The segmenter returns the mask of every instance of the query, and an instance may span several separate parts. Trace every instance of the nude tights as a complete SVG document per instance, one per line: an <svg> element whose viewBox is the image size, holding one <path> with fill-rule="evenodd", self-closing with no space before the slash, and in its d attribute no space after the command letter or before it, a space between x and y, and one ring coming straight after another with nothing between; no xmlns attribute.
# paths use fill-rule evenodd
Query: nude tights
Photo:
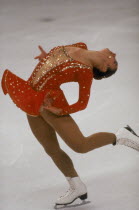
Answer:
<svg viewBox="0 0 139 210"><path fill-rule="evenodd" d="M28 121L33 134L39 142L43 147L45 151L52 159L55 164L64 175L64 176L69 177L73 177L78 176L71 159L60 147L56 134L57 133L71 149L78 153L86 153L95 149L109 144L113 144L115 142L116 138L115 134L106 132L102 132L96 133L86 137L83 135L78 126L74 120L70 115L60 116L58 116L46 110L43 110L40 116L35 117L28 115L27 116Z"/></svg>

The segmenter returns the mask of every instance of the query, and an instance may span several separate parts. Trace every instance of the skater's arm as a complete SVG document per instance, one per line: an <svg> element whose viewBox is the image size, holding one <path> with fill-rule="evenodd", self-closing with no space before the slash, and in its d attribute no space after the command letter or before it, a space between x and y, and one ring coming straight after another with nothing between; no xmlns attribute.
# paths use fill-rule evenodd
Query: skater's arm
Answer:
<svg viewBox="0 0 139 210"><path fill-rule="evenodd" d="M90 92L93 76L92 77L92 72L88 71L88 69L86 70L79 70L83 72L81 72L77 74L77 78L79 85L79 97L77 102L71 105L65 106L67 107L62 108L63 112L62 110L61 115L70 114L75 112L80 111L86 108L87 105L90 97Z"/></svg>

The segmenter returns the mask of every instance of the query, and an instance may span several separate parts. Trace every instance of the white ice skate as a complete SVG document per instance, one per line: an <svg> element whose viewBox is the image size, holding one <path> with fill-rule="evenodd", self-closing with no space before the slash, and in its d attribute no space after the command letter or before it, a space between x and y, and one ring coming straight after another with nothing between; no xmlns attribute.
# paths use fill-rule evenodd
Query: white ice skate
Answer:
<svg viewBox="0 0 139 210"><path fill-rule="evenodd" d="M66 178L69 183L70 187L63 196L60 196L60 198L58 198L56 202L56 206L59 205L65 205L73 203L77 198L81 198L79 199L83 200L87 199L87 188L85 184L81 181L80 177L76 177L70 178L72 177L66 177Z"/></svg>
<svg viewBox="0 0 139 210"><path fill-rule="evenodd" d="M139 137L128 124L126 127L122 128L119 129L116 134L116 142L112 144L114 145L118 145L119 144L127 146L132 148L138 151L139 151Z"/></svg>

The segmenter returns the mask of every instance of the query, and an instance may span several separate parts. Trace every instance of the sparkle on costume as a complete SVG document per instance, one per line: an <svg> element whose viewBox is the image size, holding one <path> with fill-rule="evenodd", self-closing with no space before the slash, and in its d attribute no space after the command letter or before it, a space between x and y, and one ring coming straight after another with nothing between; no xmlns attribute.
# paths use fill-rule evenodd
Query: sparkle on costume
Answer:
<svg viewBox="0 0 139 210"><path fill-rule="evenodd" d="M2 86L4 94L9 94L15 104L19 108L23 111L32 116L38 116L39 114L40 106L44 103L44 99L47 94L53 99L52 106L63 109L59 115L65 115L79 111L85 109L88 103L90 94L90 90L93 78L93 73L91 67L88 66L80 62L75 60L69 56L64 46L58 46L50 50L46 57L41 60L35 68L28 80L26 81L17 76L10 71L5 69L2 80ZM73 81L79 83L79 99L75 104L69 105L62 90L60 89L60 85L67 82L71 82ZM80 43L82 42L71 45L65 45L68 46L73 46L82 48L87 49L86 43Z"/></svg>

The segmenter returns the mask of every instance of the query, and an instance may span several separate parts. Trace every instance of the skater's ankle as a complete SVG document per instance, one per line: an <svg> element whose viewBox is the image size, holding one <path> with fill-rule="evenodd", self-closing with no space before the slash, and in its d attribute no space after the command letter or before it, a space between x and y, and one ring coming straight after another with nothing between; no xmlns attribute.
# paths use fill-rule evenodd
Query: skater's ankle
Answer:
<svg viewBox="0 0 139 210"><path fill-rule="evenodd" d="M112 145L116 145L116 138L117 140L115 133L114 136L113 140Z"/></svg>

